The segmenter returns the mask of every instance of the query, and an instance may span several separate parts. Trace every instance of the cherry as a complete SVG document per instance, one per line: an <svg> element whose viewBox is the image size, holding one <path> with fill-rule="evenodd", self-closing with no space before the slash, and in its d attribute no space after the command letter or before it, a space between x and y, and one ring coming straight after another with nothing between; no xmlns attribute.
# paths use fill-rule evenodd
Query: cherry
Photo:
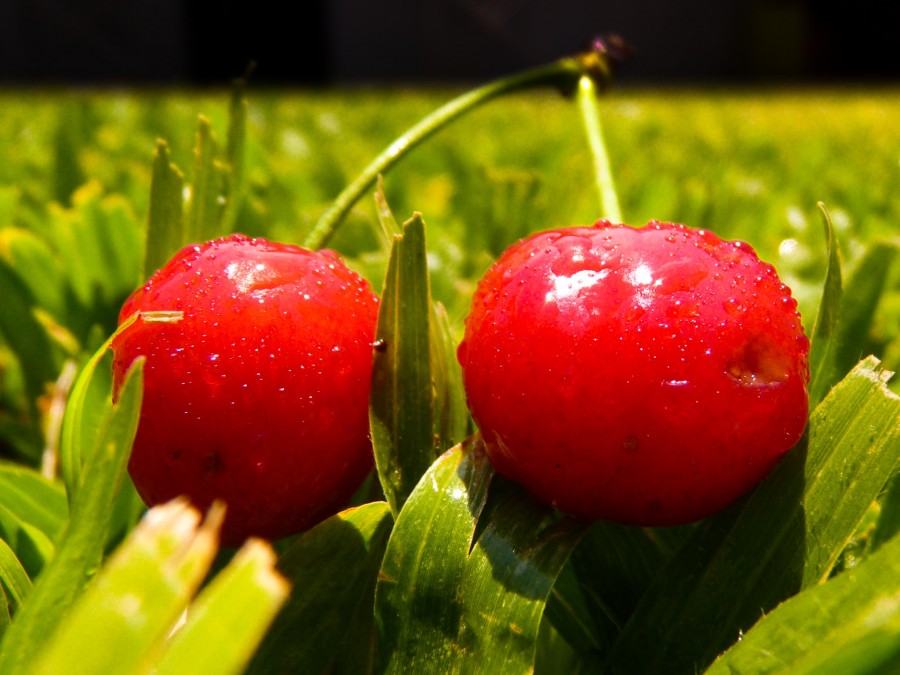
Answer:
<svg viewBox="0 0 900 675"><path fill-rule="evenodd" d="M496 469L546 502L575 515L641 525L672 525L691 522L721 510L756 485L801 437L808 419L808 344L794 299L771 265L761 261L747 243L725 241L708 231L654 221L639 229L599 220L593 227L562 228L535 234L511 246L479 282L458 352L469 405Z"/></svg>
<svg viewBox="0 0 900 675"><path fill-rule="evenodd" d="M183 249L128 299L120 312L120 323L137 312L160 311L182 312L182 318L174 322L136 321L114 339L114 392L120 387L126 370L137 356L145 356L143 404L128 471L146 504L157 505L183 493L202 509L221 499L227 506L222 536L225 545L236 545L251 534L274 539L308 528L343 507L373 465L368 428L368 403L378 299L366 281L346 267L339 255L330 251L313 252L294 246L234 235Z"/></svg>

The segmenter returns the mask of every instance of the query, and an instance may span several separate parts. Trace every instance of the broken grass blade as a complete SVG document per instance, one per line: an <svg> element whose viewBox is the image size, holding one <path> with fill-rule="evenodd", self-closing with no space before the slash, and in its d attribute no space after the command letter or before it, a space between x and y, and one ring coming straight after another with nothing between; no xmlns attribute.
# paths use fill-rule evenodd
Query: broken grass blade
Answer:
<svg viewBox="0 0 900 675"><path fill-rule="evenodd" d="M250 539L241 548L225 568L217 574L191 605L185 622L165 645L154 667L154 673L165 674L212 672L222 675L241 673L249 661L274 617L288 597L289 584L275 569L275 555L270 545L260 540Z"/></svg>
<svg viewBox="0 0 900 675"><path fill-rule="evenodd" d="M44 649L31 672L38 674L66 673L92 675L139 672L143 664L152 663L156 651L171 632L206 575L218 549L217 538L222 515L220 506L201 524L201 514L182 500L176 500L150 510L128 539L116 552L91 585L67 614L50 642ZM83 648L87 644L95 645L90 649Z"/></svg>

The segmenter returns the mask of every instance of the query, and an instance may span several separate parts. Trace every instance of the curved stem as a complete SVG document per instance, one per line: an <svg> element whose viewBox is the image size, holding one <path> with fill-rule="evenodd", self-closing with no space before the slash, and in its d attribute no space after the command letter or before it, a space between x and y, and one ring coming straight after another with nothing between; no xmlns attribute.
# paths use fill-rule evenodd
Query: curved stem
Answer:
<svg viewBox="0 0 900 675"><path fill-rule="evenodd" d="M609 220L615 223L622 223L622 218L620 208L603 136L598 107L596 83L589 77L583 75L578 82L578 102L584 123L589 145L593 157L595 179L601 203L601 214Z"/></svg>
<svg viewBox="0 0 900 675"><path fill-rule="evenodd" d="M494 98L518 91L545 86L555 86L570 93L580 78L589 77L604 83L610 78L610 70L603 53L589 52L578 56L564 58L550 64L492 82L460 95L424 118L394 141L365 168L354 181L345 188L320 218L304 242L304 246L311 249L321 248L330 238L340 223L353 206L374 183L379 175L389 169L410 150L463 114Z"/></svg>

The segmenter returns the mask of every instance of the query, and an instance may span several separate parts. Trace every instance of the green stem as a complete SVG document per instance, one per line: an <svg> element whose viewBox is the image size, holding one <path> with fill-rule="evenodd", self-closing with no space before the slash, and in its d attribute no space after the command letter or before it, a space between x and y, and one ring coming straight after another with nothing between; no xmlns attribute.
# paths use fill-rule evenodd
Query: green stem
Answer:
<svg viewBox="0 0 900 675"><path fill-rule="evenodd" d="M610 70L604 53L589 52L578 56L564 58L550 64L498 80L462 94L421 120L393 142L366 167L358 177L343 190L328 209L320 218L304 242L304 247L317 250L327 243L340 223L353 206L375 182L378 176L390 168L415 146L465 113L494 98L515 92L543 86L556 86L565 92L572 90L579 79L594 78L603 83L610 78Z"/></svg>
<svg viewBox="0 0 900 675"><path fill-rule="evenodd" d="M593 157L595 179L601 203L601 212L605 218L615 223L622 223L622 218L615 186L603 136L599 112L597 86L592 78L583 75L578 82L578 101L585 127L589 146Z"/></svg>

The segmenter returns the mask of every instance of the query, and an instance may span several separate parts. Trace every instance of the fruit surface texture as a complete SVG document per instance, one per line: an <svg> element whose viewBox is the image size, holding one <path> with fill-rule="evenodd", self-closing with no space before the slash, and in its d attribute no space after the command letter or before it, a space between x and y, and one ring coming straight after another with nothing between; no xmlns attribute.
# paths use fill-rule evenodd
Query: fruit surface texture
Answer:
<svg viewBox="0 0 900 675"><path fill-rule="evenodd" d="M348 268L337 254L233 235L204 244L185 248L128 299L120 312L120 324L136 312L182 312L180 320L165 323L141 317L114 339L114 391L118 390L132 361L144 355L144 398L128 471L141 497L151 506L185 494L202 509L217 499L227 504L222 541L233 546L252 534L273 539L306 529L343 507L373 465L367 414L378 299L366 281Z"/></svg>
<svg viewBox="0 0 900 675"><path fill-rule="evenodd" d="M468 402L496 469L543 500L571 514L631 524L656 526L689 523L721 510L754 487L801 438L808 418L809 344L794 300L772 266L760 260L748 243L725 241L708 231L653 221L640 229L601 221L590 227L563 228L535 234L512 245L480 280L459 351Z"/></svg>

